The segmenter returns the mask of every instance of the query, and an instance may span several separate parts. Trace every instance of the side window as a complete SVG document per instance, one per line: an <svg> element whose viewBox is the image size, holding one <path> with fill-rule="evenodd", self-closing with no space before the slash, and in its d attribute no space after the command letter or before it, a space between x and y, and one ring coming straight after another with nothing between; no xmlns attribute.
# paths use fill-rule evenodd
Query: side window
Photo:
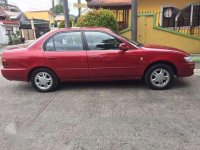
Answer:
<svg viewBox="0 0 200 150"><path fill-rule="evenodd" d="M92 50L112 50L119 49L119 44L123 42L120 42L119 40L112 36L102 32L85 32L86 37L89 49Z"/></svg>
<svg viewBox="0 0 200 150"><path fill-rule="evenodd" d="M52 38L46 43L45 50L48 51L54 51L55 50L53 40L53 38Z"/></svg>
<svg viewBox="0 0 200 150"><path fill-rule="evenodd" d="M53 37L46 43L45 50L48 51L78 51L83 50L83 46L81 32L65 32L57 34Z"/></svg>

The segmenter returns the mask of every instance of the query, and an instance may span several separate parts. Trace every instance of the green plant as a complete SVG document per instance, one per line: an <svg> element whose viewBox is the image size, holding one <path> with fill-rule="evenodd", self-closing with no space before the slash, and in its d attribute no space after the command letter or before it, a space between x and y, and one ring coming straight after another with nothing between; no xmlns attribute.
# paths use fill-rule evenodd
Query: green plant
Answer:
<svg viewBox="0 0 200 150"><path fill-rule="evenodd" d="M13 40L11 34L8 34L9 41L8 44L11 45L13 44Z"/></svg>
<svg viewBox="0 0 200 150"><path fill-rule="evenodd" d="M198 62L200 62L200 57L193 57L193 61Z"/></svg>
<svg viewBox="0 0 200 150"><path fill-rule="evenodd" d="M65 22L63 21L61 21L58 27L60 28L64 28L65 26Z"/></svg>
<svg viewBox="0 0 200 150"><path fill-rule="evenodd" d="M63 21L61 21L58 27L59 28L65 28L65 22ZM72 24L73 20L74 19L70 18L70 27L72 27Z"/></svg>
<svg viewBox="0 0 200 150"><path fill-rule="evenodd" d="M13 38L14 44L20 44L20 39L17 34L13 34Z"/></svg>
<svg viewBox="0 0 200 150"><path fill-rule="evenodd" d="M18 32L17 30L16 34L8 34L8 38L9 40L8 44L11 45L16 44L20 44L21 42L20 38L19 34L20 36L20 31Z"/></svg>
<svg viewBox="0 0 200 150"><path fill-rule="evenodd" d="M77 23L76 26L79 27L106 27L111 29L115 31L118 31L118 24L116 19L114 15L110 10L104 9L100 9L96 10L93 10L89 12L85 15L83 15L79 18Z"/></svg>
<svg viewBox="0 0 200 150"><path fill-rule="evenodd" d="M16 34L19 38L21 34L21 32L19 30L17 32L16 30Z"/></svg>

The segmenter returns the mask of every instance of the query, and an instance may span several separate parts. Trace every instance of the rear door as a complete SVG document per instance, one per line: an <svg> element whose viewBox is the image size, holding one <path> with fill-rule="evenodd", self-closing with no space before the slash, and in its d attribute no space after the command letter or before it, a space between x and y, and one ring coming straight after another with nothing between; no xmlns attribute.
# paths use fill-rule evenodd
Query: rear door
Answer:
<svg viewBox="0 0 200 150"><path fill-rule="evenodd" d="M87 55L85 50L84 49L84 45L82 39L82 32L80 31L71 31L69 32L61 32L56 34L49 39L45 44L44 61L44 65L48 67L53 69L62 81L66 80L83 80L88 78L88 70Z"/></svg>

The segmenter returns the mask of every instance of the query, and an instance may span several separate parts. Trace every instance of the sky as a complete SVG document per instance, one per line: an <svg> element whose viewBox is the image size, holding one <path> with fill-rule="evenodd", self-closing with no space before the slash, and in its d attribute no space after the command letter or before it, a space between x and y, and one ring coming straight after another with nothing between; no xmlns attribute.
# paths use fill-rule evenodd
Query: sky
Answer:
<svg viewBox="0 0 200 150"><path fill-rule="evenodd" d="M8 3L11 4L17 5L23 12L27 11L40 10L49 10L52 6L52 1L50 0L8 0ZM68 0L69 4L70 14L72 14L77 15L78 13L78 9L73 7L73 3L77 3L77 0ZM81 0L82 3L86 3L86 1L85 0ZM59 0L55 0L55 2L57 1Z"/></svg>

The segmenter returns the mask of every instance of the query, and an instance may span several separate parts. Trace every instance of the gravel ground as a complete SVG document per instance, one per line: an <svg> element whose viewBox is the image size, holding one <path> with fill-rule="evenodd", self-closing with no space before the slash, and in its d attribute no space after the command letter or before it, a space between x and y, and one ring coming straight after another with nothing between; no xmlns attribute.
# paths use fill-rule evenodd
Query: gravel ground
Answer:
<svg viewBox="0 0 200 150"><path fill-rule="evenodd" d="M180 79L176 80L173 88L165 91L157 91L149 90L144 83L136 81L118 82L84 83L66 83L61 85L59 90L55 92L43 94L35 91L30 84L19 82L11 82L6 80L0 75L0 150L8 150L12 149L23 150L119 150L176 150L200 150L200 76L195 76L188 78Z"/></svg>

